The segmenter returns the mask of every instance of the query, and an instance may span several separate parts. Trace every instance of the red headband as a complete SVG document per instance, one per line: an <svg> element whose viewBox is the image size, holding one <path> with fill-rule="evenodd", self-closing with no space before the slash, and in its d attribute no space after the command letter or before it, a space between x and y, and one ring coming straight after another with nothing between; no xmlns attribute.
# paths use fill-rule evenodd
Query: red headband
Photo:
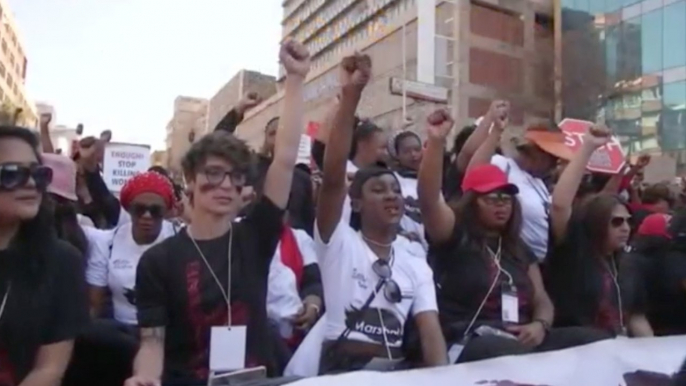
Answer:
<svg viewBox="0 0 686 386"><path fill-rule="evenodd" d="M168 209L173 207L174 201L174 191L170 182L167 178L156 172L146 172L134 176L125 184L120 193L120 200L123 207L128 208L134 198L143 193L155 193L163 198Z"/></svg>

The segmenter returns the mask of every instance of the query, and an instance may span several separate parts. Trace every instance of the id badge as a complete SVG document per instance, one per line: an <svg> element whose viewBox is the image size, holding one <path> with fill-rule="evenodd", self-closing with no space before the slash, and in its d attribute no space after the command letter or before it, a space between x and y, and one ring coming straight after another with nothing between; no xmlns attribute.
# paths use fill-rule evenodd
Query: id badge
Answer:
<svg viewBox="0 0 686 386"><path fill-rule="evenodd" d="M515 286L507 283L503 283L501 293L502 321L506 323L517 324L519 323L519 304L517 294L517 290Z"/></svg>
<svg viewBox="0 0 686 386"><path fill-rule="evenodd" d="M451 346L448 351L449 364L456 364L465 346L463 343L456 343Z"/></svg>
<svg viewBox="0 0 686 386"><path fill-rule="evenodd" d="M211 328L210 351L210 360L209 367L211 372L220 372L244 369L245 365L246 345L246 326L216 326Z"/></svg>

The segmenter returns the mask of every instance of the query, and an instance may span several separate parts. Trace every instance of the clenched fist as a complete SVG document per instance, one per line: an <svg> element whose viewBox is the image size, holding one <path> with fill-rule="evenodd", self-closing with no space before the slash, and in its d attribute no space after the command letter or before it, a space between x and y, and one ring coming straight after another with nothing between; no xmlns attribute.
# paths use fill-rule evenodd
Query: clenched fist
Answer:
<svg viewBox="0 0 686 386"><path fill-rule="evenodd" d="M236 107L237 113L242 114L255 107L261 103L262 99L257 92L248 92L240 99Z"/></svg>
<svg viewBox="0 0 686 386"><path fill-rule="evenodd" d="M343 91L352 91L361 92L367 84L371 77L372 63L371 58L367 55L357 53L354 55L343 58L341 63L340 80L341 86Z"/></svg>
<svg viewBox="0 0 686 386"><path fill-rule="evenodd" d="M583 142L585 146L589 146L594 149L600 148L606 144L611 140L612 134L608 127L602 124L597 124L590 127L588 131L584 136Z"/></svg>
<svg viewBox="0 0 686 386"><path fill-rule="evenodd" d="M288 75L296 75L305 78L309 72L310 66L310 54L307 48L303 45L291 39L287 39L281 46L279 57L280 61L283 65Z"/></svg>
<svg viewBox="0 0 686 386"><path fill-rule="evenodd" d="M445 109L439 109L429 115L427 119L429 126L427 130L428 135L432 138L441 140L445 139L454 125L454 121L449 112Z"/></svg>

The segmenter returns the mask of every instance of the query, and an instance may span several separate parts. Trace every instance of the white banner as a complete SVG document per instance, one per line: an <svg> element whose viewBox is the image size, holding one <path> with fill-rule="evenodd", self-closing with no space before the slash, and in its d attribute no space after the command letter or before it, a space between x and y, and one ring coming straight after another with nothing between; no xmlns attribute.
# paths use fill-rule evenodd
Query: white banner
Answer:
<svg viewBox="0 0 686 386"><path fill-rule="evenodd" d="M109 190L112 192L118 193L127 181L133 176L140 173L146 172L151 165L150 146L146 145L119 143L107 143L105 147L103 163L103 178Z"/></svg>
<svg viewBox="0 0 686 386"><path fill-rule="evenodd" d="M302 134L298 150L298 154L296 164L304 164L310 166L311 151L312 145L312 138L306 134Z"/></svg>
<svg viewBox="0 0 686 386"><path fill-rule="evenodd" d="M499 358L484 361L438 368L389 373L357 372L334 376L310 378L293 383L294 386L378 386L382 385L405 386L605 386L658 386L669 385L669 379L676 373L686 357L686 336L638 339L615 339L566 350L537 354Z"/></svg>

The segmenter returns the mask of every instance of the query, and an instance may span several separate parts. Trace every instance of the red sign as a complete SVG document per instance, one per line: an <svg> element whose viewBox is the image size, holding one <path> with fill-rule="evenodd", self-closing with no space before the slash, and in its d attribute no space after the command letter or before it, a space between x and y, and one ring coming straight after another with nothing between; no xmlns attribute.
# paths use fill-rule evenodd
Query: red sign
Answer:
<svg viewBox="0 0 686 386"><path fill-rule="evenodd" d="M614 135L610 142L602 147L596 150L592 155L587 166L588 170L595 172L610 174L617 174L622 171L625 163L625 154L618 139ZM574 153L580 149L583 142L583 136L594 123L589 121L566 118L560 122L559 126L564 133L566 138L566 144Z"/></svg>

